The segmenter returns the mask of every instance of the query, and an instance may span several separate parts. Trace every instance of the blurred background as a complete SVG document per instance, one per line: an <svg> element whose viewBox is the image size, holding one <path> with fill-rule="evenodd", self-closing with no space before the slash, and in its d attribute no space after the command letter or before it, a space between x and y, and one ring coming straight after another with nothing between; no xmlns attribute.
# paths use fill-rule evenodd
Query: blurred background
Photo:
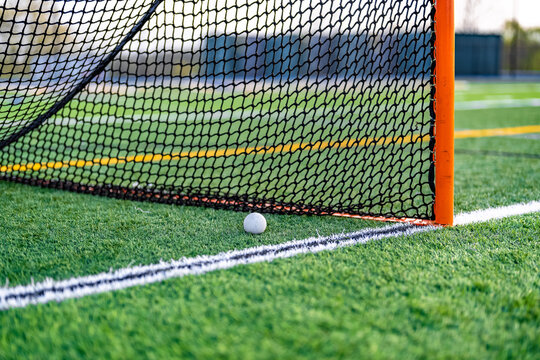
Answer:
<svg viewBox="0 0 540 360"><path fill-rule="evenodd" d="M493 76L530 78L540 80L540 0L455 0L456 46L456 77L472 77Z"/></svg>
<svg viewBox="0 0 540 360"><path fill-rule="evenodd" d="M143 77L167 77L177 79L194 77L227 78L236 77L258 79L317 77L349 77L355 73L361 81L364 69L370 69L372 58L384 74L391 71L397 76L416 77L427 72L431 64L425 60L430 45L429 25L419 13L427 7L421 5L404 19L402 9L410 0L384 7L370 5L362 0L344 1L314 1L309 9L301 8L302 1L267 0L263 9L255 1L223 0L219 2L202 0L194 2L166 2L134 40L129 43L111 65L109 75L139 79ZM66 88L102 60L113 48L124 34L109 29L130 28L151 2L139 1L130 16L122 16L122 8L136 4L121 0L115 2L8 0L0 10L0 87L17 80L30 84L46 81L55 84L56 89ZM496 77L501 78L540 79L540 0L455 0L456 42L456 76L468 78ZM354 19L369 19L382 22L376 26L387 29L375 36L365 31L365 24ZM12 37L10 28L26 24L20 34ZM31 4L41 4L38 11ZM290 70L280 73L282 66ZM395 22L384 22L391 17ZM72 74L66 69L77 69ZM315 60L311 54L320 54Z"/></svg>

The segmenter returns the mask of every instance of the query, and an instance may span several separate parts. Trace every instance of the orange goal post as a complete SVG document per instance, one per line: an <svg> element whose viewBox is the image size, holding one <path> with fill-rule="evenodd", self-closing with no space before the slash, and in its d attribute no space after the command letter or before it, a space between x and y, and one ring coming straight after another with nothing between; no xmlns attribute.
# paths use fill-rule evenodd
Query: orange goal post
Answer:
<svg viewBox="0 0 540 360"><path fill-rule="evenodd" d="M435 0L435 64L435 103L434 107L435 113L435 136L436 140L435 151L435 185L436 189L435 200L435 223L443 225L453 225L454 209L454 90L455 56L454 6L454 0Z"/></svg>

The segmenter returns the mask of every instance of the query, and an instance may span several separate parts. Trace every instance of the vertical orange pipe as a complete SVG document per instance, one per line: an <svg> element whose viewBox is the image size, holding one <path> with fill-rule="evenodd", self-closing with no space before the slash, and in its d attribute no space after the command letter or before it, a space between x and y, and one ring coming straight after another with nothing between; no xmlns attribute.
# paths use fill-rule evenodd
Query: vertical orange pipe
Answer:
<svg viewBox="0 0 540 360"><path fill-rule="evenodd" d="M435 0L435 32L436 36L435 47L435 135L435 222L442 225L453 225L454 181L454 61L455 56L454 7L454 0Z"/></svg>

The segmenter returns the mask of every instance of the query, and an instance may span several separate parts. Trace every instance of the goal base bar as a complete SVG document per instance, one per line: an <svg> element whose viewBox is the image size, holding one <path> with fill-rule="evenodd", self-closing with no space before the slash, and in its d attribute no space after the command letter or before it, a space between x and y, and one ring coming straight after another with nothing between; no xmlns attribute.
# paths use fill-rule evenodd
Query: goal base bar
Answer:
<svg viewBox="0 0 540 360"><path fill-rule="evenodd" d="M269 213L330 216L388 222L394 222L407 223L415 225L424 226L445 225L439 224L434 220L410 218L403 218L340 213L324 211L309 206L301 207L288 204L256 203L245 201L238 199L227 199L219 198L190 196L186 195L156 193L150 190L127 188L119 186L105 186L76 184L54 180L30 180L22 178L10 178L8 179L0 177L0 180L7 180L28 185L39 186L45 188L52 188L87 194L104 196L119 199L140 201L143 199L151 202L192 206L201 206L219 209L230 209L231 206L241 207L246 211L260 211L264 213Z"/></svg>
<svg viewBox="0 0 540 360"><path fill-rule="evenodd" d="M445 224L440 224L435 221L437 220L430 220L411 218L403 218L389 217L377 216L357 215L334 213L333 216L351 218L357 219L378 221L387 222L393 222L406 223L414 225L423 226L449 226Z"/></svg>

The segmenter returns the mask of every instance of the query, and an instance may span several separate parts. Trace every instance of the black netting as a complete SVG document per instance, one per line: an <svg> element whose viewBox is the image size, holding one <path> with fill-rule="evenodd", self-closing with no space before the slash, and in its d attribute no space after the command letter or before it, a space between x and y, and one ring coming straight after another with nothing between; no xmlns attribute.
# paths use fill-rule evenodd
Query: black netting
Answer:
<svg viewBox="0 0 540 360"><path fill-rule="evenodd" d="M433 129L434 0L319 0L63 1L6 0L0 7L0 178L33 184L116 197L248 210L255 206L262 211L322 214L337 213L432 219L434 198L433 171Z"/></svg>

